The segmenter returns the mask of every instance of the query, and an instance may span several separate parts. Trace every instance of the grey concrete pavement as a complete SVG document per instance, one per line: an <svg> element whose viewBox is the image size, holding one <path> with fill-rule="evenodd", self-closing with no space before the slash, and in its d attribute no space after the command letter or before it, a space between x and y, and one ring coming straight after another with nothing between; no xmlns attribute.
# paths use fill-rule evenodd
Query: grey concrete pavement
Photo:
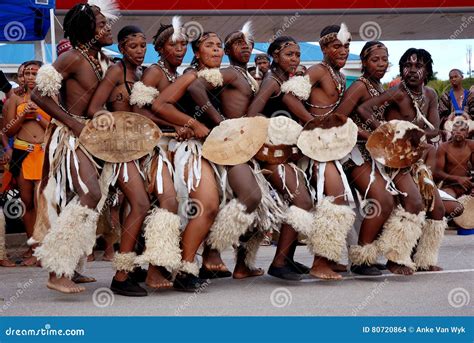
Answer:
<svg viewBox="0 0 474 343"><path fill-rule="evenodd" d="M347 274L343 281L331 282L309 279L299 282L288 282L268 276L238 280L229 279L212 280L208 286L196 293L182 293L171 290L152 292L146 298L132 298L113 295L107 290L113 274L110 262L89 262L86 274L96 277L98 282L86 285L86 292L76 295L64 295L45 288L47 273L39 268L0 268L0 316L65 316L173 316L177 315L206 316L352 316L474 316L473 304L474 276L474 236L455 236L452 231L446 235L440 254L440 264L446 270L435 273L418 273L411 277L396 276L388 273L376 278L358 277ZM261 247L256 265L268 268L276 247ZM312 259L305 247L297 247L297 261L310 265ZM232 250L224 253L225 261L230 268L234 264Z"/></svg>

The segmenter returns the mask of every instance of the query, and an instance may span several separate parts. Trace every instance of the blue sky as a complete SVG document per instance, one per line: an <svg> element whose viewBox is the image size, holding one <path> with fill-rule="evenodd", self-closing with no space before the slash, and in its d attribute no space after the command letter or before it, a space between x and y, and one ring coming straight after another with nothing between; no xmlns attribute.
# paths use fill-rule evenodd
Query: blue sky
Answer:
<svg viewBox="0 0 474 343"><path fill-rule="evenodd" d="M382 81L383 82L391 81L398 73L398 63L400 58L406 50L412 47L417 48L422 48L431 53L434 63L433 70L437 72L438 79L448 80L449 71L454 68L462 70L466 75L468 68L466 56L467 53L466 48L470 45L474 50L474 39L454 39L452 40L421 40L399 41L383 41L388 48L389 54L389 60L392 65ZM350 53L359 54L365 42L352 42L350 46ZM471 69L474 69L474 51L472 55Z"/></svg>

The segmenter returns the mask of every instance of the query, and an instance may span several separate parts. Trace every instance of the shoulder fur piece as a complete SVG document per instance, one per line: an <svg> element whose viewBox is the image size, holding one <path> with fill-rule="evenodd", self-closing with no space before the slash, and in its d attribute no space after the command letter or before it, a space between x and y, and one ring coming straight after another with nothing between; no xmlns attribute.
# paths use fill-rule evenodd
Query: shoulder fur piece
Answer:
<svg viewBox="0 0 474 343"><path fill-rule="evenodd" d="M146 105L151 105L156 97L158 96L159 92L156 88L149 86L144 85L140 80L133 85L132 92L130 96L130 105L137 105L138 107L142 107Z"/></svg>
<svg viewBox="0 0 474 343"><path fill-rule="evenodd" d="M308 74L304 76L296 76L291 78L287 81L282 84L281 89L283 93L291 93L301 100L305 101L310 97L311 91L312 86L310 82L310 78Z"/></svg>
<svg viewBox="0 0 474 343"><path fill-rule="evenodd" d="M59 90L61 89L63 77L51 64L47 64L42 66L37 73L36 82L37 89L40 91L42 96L48 96L50 97L59 95Z"/></svg>
<svg viewBox="0 0 474 343"><path fill-rule="evenodd" d="M214 68L210 69L204 69L198 72L196 76L203 78L210 84L215 88L219 87L223 85L223 77L221 73L219 68Z"/></svg>
<svg viewBox="0 0 474 343"><path fill-rule="evenodd" d="M101 13L109 20L115 21L119 18L118 16L120 11L119 8L118 3L114 0L88 0L88 4L92 6L97 6L100 10Z"/></svg>

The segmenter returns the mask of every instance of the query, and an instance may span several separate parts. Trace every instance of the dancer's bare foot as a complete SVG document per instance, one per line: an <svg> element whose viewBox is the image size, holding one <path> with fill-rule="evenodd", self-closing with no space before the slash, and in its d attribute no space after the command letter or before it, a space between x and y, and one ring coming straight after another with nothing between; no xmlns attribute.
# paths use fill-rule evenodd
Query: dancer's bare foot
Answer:
<svg viewBox="0 0 474 343"><path fill-rule="evenodd" d="M75 283L77 284L86 283L96 282L97 281L95 278L91 277L85 276L77 272L75 272L73 277L71 280Z"/></svg>
<svg viewBox="0 0 474 343"><path fill-rule="evenodd" d="M434 265L432 265L427 268L418 268L417 271L429 271L427 272L442 271L443 269L444 268Z"/></svg>
<svg viewBox="0 0 474 343"><path fill-rule="evenodd" d="M203 258L203 264L206 269L212 271L219 271L224 272L229 271L222 259L220 254L218 250L212 249L205 245L202 256Z"/></svg>
<svg viewBox="0 0 474 343"><path fill-rule="evenodd" d="M12 261L7 258L0 260L0 267L16 267L16 264Z"/></svg>
<svg viewBox="0 0 474 343"><path fill-rule="evenodd" d="M62 293L70 294L75 293L79 293L85 291L85 288L81 286L76 285L73 281L63 276L58 278L55 274L51 273L49 279L47 283L47 288L58 291Z"/></svg>
<svg viewBox="0 0 474 343"><path fill-rule="evenodd" d="M161 270L165 268L149 265L147 276L145 282L148 287L156 289L166 289L171 288L173 287L173 283L166 278L163 274L164 274Z"/></svg>
<svg viewBox="0 0 474 343"><path fill-rule="evenodd" d="M333 271L336 272L347 272L347 265L342 265L344 264L337 263L333 261L329 261L330 266Z"/></svg>
<svg viewBox="0 0 474 343"><path fill-rule="evenodd" d="M105 247L103 258L102 256L102 261L112 261L114 256L114 250L113 245L112 245Z"/></svg>
<svg viewBox="0 0 474 343"><path fill-rule="evenodd" d="M331 261L330 261L325 258L319 257L315 257L312 267L309 274L313 276L314 277L326 280L341 280L342 276L334 271L332 268Z"/></svg>
<svg viewBox="0 0 474 343"><path fill-rule="evenodd" d="M30 256L30 257L23 259L22 263L21 261L21 266L31 267L34 266L39 266L39 263L36 257L34 256Z"/></svg>
<svg viewBox="0 0 474 343"><path fill-rule="evenodd" d="M233 273L233 278L236 279L244 279L242 278L261 276L264 274L264 270L260 268L251 269L244 264L239 264L241 265L236 265L236 266Z"/></svg>
<svg viewBox="0 0 474 343"><path fill-rule="evenodd" d="M87 262L91 262L95 261L95 257L93 252L92 254L88 255L87 258Z"/></svg>
<svg viewBox="0 0 474 343"><path fill-rule="evenodd" d="M412 275L414 272L414 270L406 266L398 264L392 261L388 261L386 265L388 270L394 274L405 275Z"/></svg>

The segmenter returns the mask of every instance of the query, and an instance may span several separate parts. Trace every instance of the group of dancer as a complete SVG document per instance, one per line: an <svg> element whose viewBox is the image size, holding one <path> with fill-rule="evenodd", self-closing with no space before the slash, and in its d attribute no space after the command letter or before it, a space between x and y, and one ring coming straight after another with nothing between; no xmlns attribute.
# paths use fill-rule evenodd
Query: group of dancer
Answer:
<svg viewBox="0 0 474 343"><path fill-rule="evenodd" d="M350 34L345 24L324 27L319 41L325 60L305 71L300 71L300 48L295 38L280 36L269 45L267 56L258 59L255 73L264 76L258 83L247 70L254 43L249 23L223 39L213 32L203 32L190 43L194 56L191 66L180 76L177 71L187 51L189 39L178 17L171 24L161 25L152 41L160 60L145 69L142 65L147 47L145 33L136 26L125 26L118 34L118 47L124 57L113 64L100 49L113 43L109 23L116 15L111 6L99 6L92 0L87 4L78 4L68 11L64 20L64 34L71 46L51 65L28 64L24 66L26 93L13 99L6 120L15 123L7 130L7 136L16 136L12 160L21 162L15 172L26 209L24 220L34 255L49 273L48 288L65 293L77 293L86 290L80 283L94 280L80 274L82 265L94 247L99 216L114 216L120 227L119 249L113 257L114 276L110 287L115 293L130 296L144 296L148 293L140 283L146 268L145 282L148 287L195 291L210 278L232 277L239 279L263 275L264 271L255 266L257 250L268 231L279 230L277 249L267 273L281 279L299 281L307 274L321 279L338 280L347 267L341 264L349 231L353 229L358 198L362 207L369 199L379 205L380 214L362 218L357 244L347 248L352 272L365 275L381 275L385 267L376 262L382 255L388 260L386 267L392 273L410 275L419 270L436 271L438 253L446 226L445 207L430 174L436 163L436 140L439 135L439 118L436 93L425 85L432 74L432 58L426 50L409 48L400 59L401 84L384 92L380 81L388 68L388 50L381 41L367 42L361 52L362 76L347 89L345 77L341 72L349 56ZM105 162L95 157L80 143L79 136L89 121L102 115L104 110L132 112L147 117L161 128L173 131L174 135L163 136L153 150L140 159L118 163ZM385 121L406 121L418 126L427 138L425 153L412 167L396 169L384 167L373 159L364 145L370 134ZM260 159L262 151L246 160L222 150L222 164L203 155L203 144L213 129L229 127L239 118L253 120L258 128L262 117L268 118L264 148L271 152L276 145L280 154ZM293 260L299 241L305 242L314 260L311 268ZM235 248L236 264L232 274L220 257L227 248ZM190 216L185 207L198 204L199 214ZM231 65L221 69L223 54L228 56ZM202 245L202 265L198 265L196 255ZM136 245L143 231L144 249ZM453 200L450 205L462 212L462 206ZM39 181L39 189L35 200L35 183ZM296 148L297 141L302 141L305 148ZM244 136L247 127L236 130ZM45 159L39 164L36 154ZM339 156L349 146L349 153Z"/></svg>

